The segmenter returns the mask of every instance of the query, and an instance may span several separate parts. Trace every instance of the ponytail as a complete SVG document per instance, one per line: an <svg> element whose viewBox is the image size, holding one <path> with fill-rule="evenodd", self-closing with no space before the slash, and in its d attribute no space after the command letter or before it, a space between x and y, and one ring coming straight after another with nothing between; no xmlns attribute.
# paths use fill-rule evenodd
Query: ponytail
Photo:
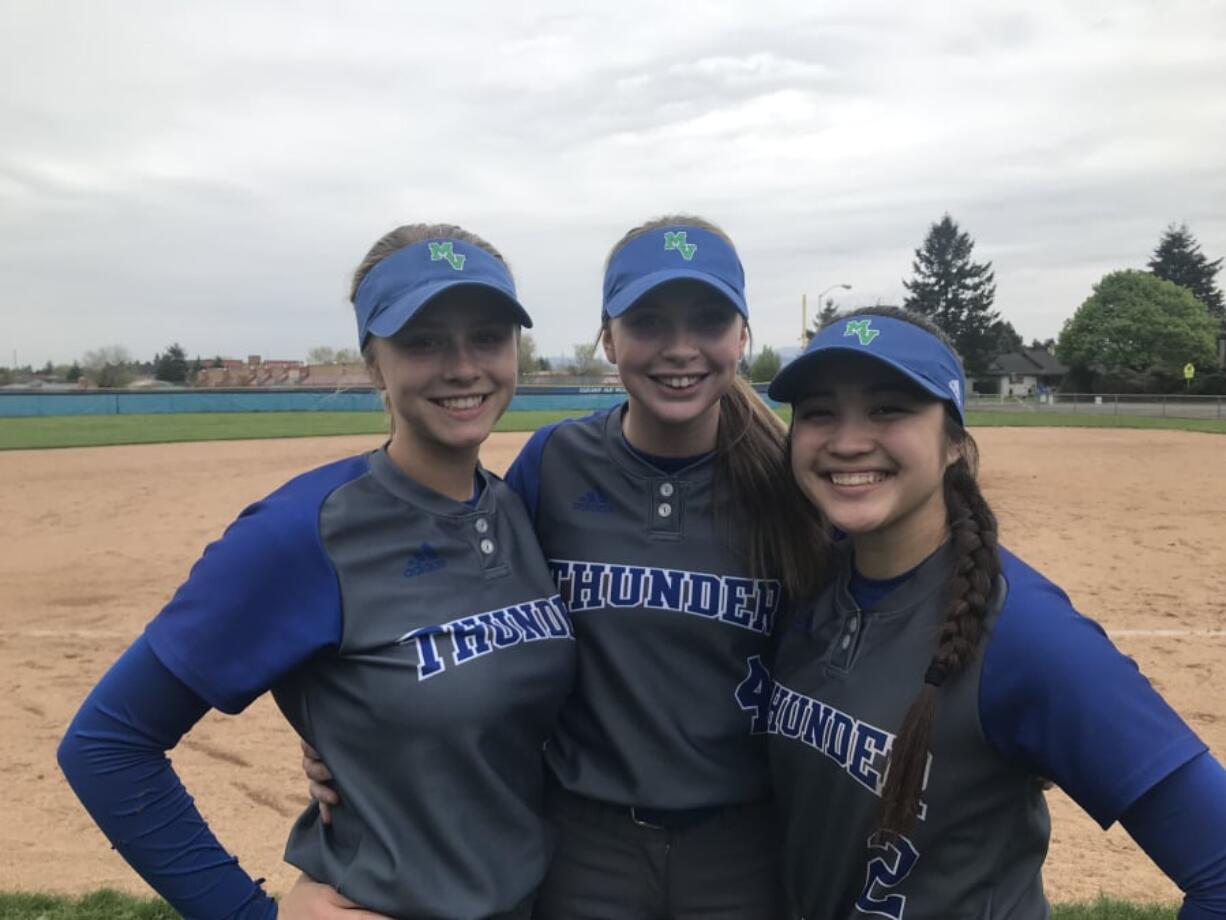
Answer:
<svg viewBox="0 0 1226 920"><path fill-rule="evenodd" d="M918 815L927 766L929 742L940 686L965 671L976 657L986 635L986 619L994 584L1000 573L996 519L976 483L977 449L972 438L958 423L950 419L951 437L962 446L963 456L946 469L943 486L950 540L954 555L945 611L936 648L924 678L924 684L908 711L893 744L882 797L879 826L886 834L901 835L908 833Z"/></svg>
<svg viewBox="0 0 1226 920"><path fill-rule="evenodd" d="M719 496L718 511L731 531L729 545L742 547L754 576L778 578L790 599L806 599L815 591L825 539L820 517L811 503L800 493L791 473L788 455L787 427L745 380L738 375L721 399L715 463L715 495Z"/></svg>

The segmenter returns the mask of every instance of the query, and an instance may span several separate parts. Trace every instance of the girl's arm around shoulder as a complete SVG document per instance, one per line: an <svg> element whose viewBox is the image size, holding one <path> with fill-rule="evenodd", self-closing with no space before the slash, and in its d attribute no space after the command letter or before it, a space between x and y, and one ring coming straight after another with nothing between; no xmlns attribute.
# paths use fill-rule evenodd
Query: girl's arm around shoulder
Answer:
<svg viewBox="0 0 1226 920"><path fill-rule="evenodd" d="M162 896L187 917L267 920L277 915L276 905L215 839L164 754L209 710L209 705L165 668L141 636L97 684L72 721L58 750L59 764L74 791L120 855Z"/></svg>
<svg viewBox="0 0 1226 920"><path fill-rule="evenodd" d="M1002 549L1002 566L1009 593L984 650L979 693L980 720L987 740L1006 759L1056 783L1105 829L1157 784L1207 749L1204 744L1154 689L1133 661L1117 650L1097 623L1077 613L1062 590Z"/></svg>
<svg viewBox="0 0 1226 920"><path fill-rule="evenodd" d="M535 523L539 502L541 478L541 467L546 446L554 433L563 425L575 420L566 419L543 427L535 431L520 451L503 478L507 485L520 497L531 521Z"/></svg>

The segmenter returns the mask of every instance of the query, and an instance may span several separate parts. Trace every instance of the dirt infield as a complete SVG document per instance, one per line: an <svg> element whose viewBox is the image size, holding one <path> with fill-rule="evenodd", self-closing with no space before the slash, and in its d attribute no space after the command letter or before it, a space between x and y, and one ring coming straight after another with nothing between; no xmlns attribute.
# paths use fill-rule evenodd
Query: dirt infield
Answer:
<svg viewBox="0 0 1226 920"><path fill-rule="evenodd" d="M350 437L0 453L0 625L0 663L5 699L0 711L0 773L13 793L0 834L0 888L80 892L102 886L140 892L144 886L109 847L66 787L53 758L59 736L91 685L173 592L200 551L242 507L300 470L374 446L375 437ZM1005 544L1066 588L1081 611L1097 618L1220 757L1226 754L1226 482L1226 437L1183 432L996 428L979 430L985 488L1001 518ZM173 754L176 766L220 837L254 875L268 877L270 891L284 890L295 874L280 861L286 831L305 801L295 739L267 696L236 719L210 713ZM1104 834L1059 792L1051 793L1055 833L1045 876L1050 895L1059 901L1108 893L1133 900L1174 900L1179 894L1117 827ZM527 435L495 435L484 455L488 466L501 471Z"/></svg>

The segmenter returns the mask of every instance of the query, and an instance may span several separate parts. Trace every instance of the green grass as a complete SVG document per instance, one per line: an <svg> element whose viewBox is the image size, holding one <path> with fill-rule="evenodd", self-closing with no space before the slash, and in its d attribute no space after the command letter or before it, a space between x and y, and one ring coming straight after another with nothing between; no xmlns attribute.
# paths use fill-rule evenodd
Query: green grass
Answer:
<svg viewBox="0 0 1226 920"><path fill-rule="evenodd" d="M103 890L78 898L38 894L0 894L0 920L174 920L180 916L160 899L135 897ZM1141 905L1103 898L1096 901L1054 905L1053 920L1175 920L1178 907L1163 905Z"/></svg>
<svg viewBox="0 0 1226 920"><path fill-rule="evenodd" d="M1168 905L1138 904L1101 897L1092 902L1076 902L1053 905L1053 920L1177 920L1178 905Z"/></svg>
<svg viewBox="0 0 1226 920"><path fill-rule="evenodd" d="M1226 433L1226 419L1199 419L1166 417L1098 415L1086 413L1014 412L996 411L978 412L972 411L967 413L967 422L970 427L1068 427L1153 429L1182 430L1213 433Z"/></svg>
<svg viewBox="0 0 1226 920"><path fill-rule="evenodd" d="M386 421L382 412L272 412L264 413L191 413L148 415L109 415L0 418L0 449L37 449L151 443L369 434L376 435L386 432ZM1226 434L1226 420L1029 412L988 412L968 412L968 423L973 427L1098 427L1188 430ZM499 431L530 431L562 418L586 415L588 410L508 412L495 428ZM785 420L791 416L786 406L778 411Z"/></svg>
<svg viewBox="0 0 1226 920"><path fill-rule="evenodd" d="M98 415L0 419L0 449L35 449L153 443L368 434L381 434L387 431L386 417L380 412L260 412L256 413L183 413L152 415ZM531 431L561 418L585 415L587 410L507 412L495 428L499 431Z"/></svg>
<svg viewBox="0 0 1226 920"><path fill-rule="evenodd" d="M108 890L101 890L78 898L44 894L0 893L0 920L176 920L181 916L160 899L135 897Z"/></svg>

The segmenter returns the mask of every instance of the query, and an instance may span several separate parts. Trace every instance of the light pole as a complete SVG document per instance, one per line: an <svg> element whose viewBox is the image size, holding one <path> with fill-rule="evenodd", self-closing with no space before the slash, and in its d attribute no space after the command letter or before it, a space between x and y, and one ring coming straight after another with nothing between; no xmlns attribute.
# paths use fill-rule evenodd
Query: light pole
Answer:
<svg viewBox="0 0 1226 920"><path fill-rule="evenodd" d="M802 321L800 341L802 348L807 344L809 339L807 325L807 295L802 294ZM852 290L852 285L844 283L838 283L830 286L822 291L818 296L819 312L822 307L822 301L826 294L833 290L837 289Z"/></svg>

